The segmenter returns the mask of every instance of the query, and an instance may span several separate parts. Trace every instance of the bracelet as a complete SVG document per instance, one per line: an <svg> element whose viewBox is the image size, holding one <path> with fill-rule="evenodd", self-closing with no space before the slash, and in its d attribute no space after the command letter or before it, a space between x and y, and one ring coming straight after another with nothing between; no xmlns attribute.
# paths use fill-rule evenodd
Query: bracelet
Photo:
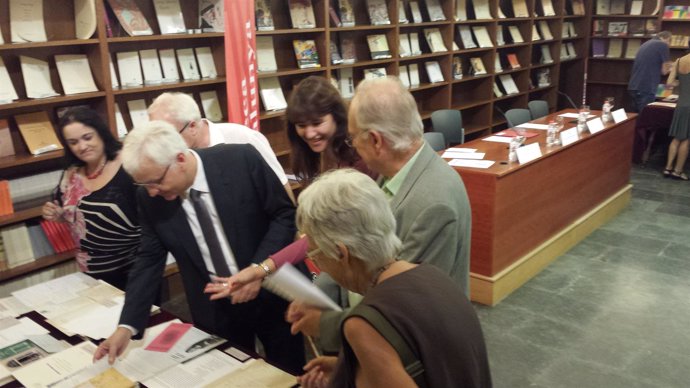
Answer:
<svg viewBox="0 0 690 388"><path fill-rule="evenodd" d="M266 276L270 276L272 273L271 269L268 266L268 265L262 262L258 264L256 263L252 263L252 267L259 267L265 272Z"/></svg>

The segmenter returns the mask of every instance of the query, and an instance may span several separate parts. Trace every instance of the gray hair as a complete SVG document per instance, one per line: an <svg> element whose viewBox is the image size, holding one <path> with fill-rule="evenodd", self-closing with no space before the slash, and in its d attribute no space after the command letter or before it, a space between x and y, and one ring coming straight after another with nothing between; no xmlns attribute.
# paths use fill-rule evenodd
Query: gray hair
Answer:
<svg viewBox="0 0 690 388"><path fill-rule="evenodd" d="M198 122L201 118L201 114L198 106L195 100L187 94L179 92L165 92L157 97L147 109L147 114L158 113L167 121L172 121L179 124L187 123L191 121Z"/></svg>
<svg viewBox="0 0 690 388"><path fill-rule="evenodd" d="M161 166L166 166L171 164L179 153L187 152L188 147L183 138L171 124L167 122L159 120L154 120L132 129L127 135L124 140L121 154L123 166L126 172L131 175L137 173L142 160L148 159Z"/></svg>
<svg viewBox="0 0 690 388"><path fill-rule="evenodd" d="M397 151L405 151L410 149L414 143L423 137L423 124L414 98L397 77L389 76L388 77L365 80L358 85L353 100L357 102L352 117L356 128L373 130L379 133L390 142L393 149Z"/></svg>
<svg viewBox="0 0 690 388"><path fill-rule="evenodd" d="M372 271L384 265L397 256L402 244L396 233L396 222L384 193L371 178L352 169L337 169L323 174L319 177L300 194L296 218L298 228L312 239L326 256L336 259L340 257L337 243L345 245L351 254L364 262L368 270Z"/></svg>
<svg viewBox="0 0 690 388"><path fill-rule="evenodd" d="M670 40L672 37L672 33L668 31L664 30L665 31L661 31L657 34L657 38L661 39L662 40Z"/></svg>

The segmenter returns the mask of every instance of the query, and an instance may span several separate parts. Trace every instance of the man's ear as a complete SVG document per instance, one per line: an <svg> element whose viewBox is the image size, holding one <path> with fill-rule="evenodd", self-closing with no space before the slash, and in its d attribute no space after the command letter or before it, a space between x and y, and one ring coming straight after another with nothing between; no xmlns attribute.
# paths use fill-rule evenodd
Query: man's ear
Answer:
<svg viewBox="0 0 690 388"><path fill-rule="evenodd" d="M383 147L384 142L385 140L382 134L376 131L370 130L369 133L370 140L371 142L372 140L374 149L378 152L380 152Z"/></svg>
<svg viewBox="0 0 690 388"><path fill-rule="evenodd" d="M349 260L350 256L349 253L349 249L342 243L338 243L337 245L339 253L338 255L339 259L345 261Z"/></svg>

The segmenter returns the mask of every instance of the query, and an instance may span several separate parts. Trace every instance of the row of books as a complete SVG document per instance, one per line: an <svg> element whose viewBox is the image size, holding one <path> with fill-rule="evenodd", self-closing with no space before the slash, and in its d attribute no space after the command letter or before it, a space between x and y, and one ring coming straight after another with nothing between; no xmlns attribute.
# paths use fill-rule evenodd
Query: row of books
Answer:
<svg viewBox="0 0 690 388"><path fill-rule="evenodd" d="M621 58L621 57L630 59L634 59L643 40L639 39L620 39L617 38L613 39L592 39L592 57ZM624 41L626 42L625 53L623 50Z"/></svg>
<svg viewBox="0 0 690 388"><path fill-rule="evenodd" d="M76 249L76 245L66 224L43 220L38 223L20 223L11 225L0 229L0 270L9 269L31 262L39 258L69 251Z"/></svg>
<svg viewBox="0 0 690 388"><path fill-rule="evenodd" d="M664 8L663 19L690 19L690 11L689 13L690 6L676 5L671 6L665 6Z"/></svg>
<svg viewBox="0 0 690 388"><path fill-rule="evenodd" d="M643 11L644 0L631 0L628 4L628 0L597 0L596 5L596 15L641 15ZM658 13L659 9L659 1L655 10L649 15L654 15Z"/></svg>
<svg viewBox="0 0 690 388"><path fill-rule="evenodd" d="M44 17L44 5L42 1L35 0L31 1L13 0L9 0L10 37L9 42L14 43L41 42L48 42L46 31ZM88 39L95 33L97 25L96 8L94 1L82 2L74 7L74 13L75 39ZM0 31L0 44L4 44L5 41Z"/></svg>
<svg viewBox="0 0 690 388"><path fill-rule="evenodd" d="M690 36L686 35L672 35L670 43L671 48L672 47L679 47L688 48L690 41L689 43Z"/></svg>
<svg viewBox="0 0 690 388"><path fill-rule="evenodd" d="M0 193L3 198L0 202L7 204L2 206L3 210L3 215L12 214L13 211L8 213L6 210L21 210L41 205L50 198L53 191L57 185L62 173L62 170L55 170L24 177L0 181Z"/></svg>
<svg viewBox="0 0 690 388"><path fill-rule="evenodd" d="M602 36L606 35L611 36L642 36L654 34L658 31L657 21L649 19L645 20L617 21L609 21L597 19L593 21L592 28L592 36Z"/></svg>
<svg viewBox="0 0 690 388"><path fill-rule="evenodd" d="M292 28L299 29L309 29L314 28L317 26L313 5L311 0L288 0L287 2ZM335 26L353 26L356 24L352 1L348 0L339 0L337 3L337 9L331 4L329 11L332 20ZM255 17L256 29L260 31L269 31L275 29L274 20L272 14L271 0L257 0L255 3ZM387 5L385 0L367 0L366 3L370 24L375 25L380 25L391 24L388 11ZM443 14L440 4L438 0L427 0L429 14ZM418 3L415 3L419 12ZM403 11L400 15L404 15Z"/></svg>

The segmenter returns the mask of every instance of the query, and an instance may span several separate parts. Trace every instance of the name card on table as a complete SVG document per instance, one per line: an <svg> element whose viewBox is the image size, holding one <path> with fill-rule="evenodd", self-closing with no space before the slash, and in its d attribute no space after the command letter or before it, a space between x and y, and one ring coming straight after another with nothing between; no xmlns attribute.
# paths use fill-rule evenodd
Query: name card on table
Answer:
<svg viewBox="0 0 690 388"><path fill-rule="evenodd" d="M489 160L476 160L458 159L454 159L449 162L449 166L464 167L468 167L485 169L490 167L496 162Z"/></svg>
<svg viewBox="0 0 690 388"><path fill-rule="evenodd" d="M520 147L516 151L519 163L523 164L538 158L542 156L541 150L539 144L540 143L534 143Z"/></svg>
<svg viewBox="0 0 690 388"><path fill-rule="evenodd" d="M562 146L566 146L575 142L579 139L579 135L578 132L577 127L574 127L567 130L562 131L560 134L560 138L561 140Z"/></svg>
<svg viewBox="0 0 690 388"><path fill-rule="evenodd" d="M455 152L450 152L447 150L442 156L442 158L461 159L483 159L485 155L485 153L477 153Z"/></svg>
<svg viewBox="0 0 690 388"><path fill-rule="evenodd" d="M594 134L604 129L604 124L600 117L597 117L597 118L590 120L586 122L588 128L591 134Z"/></svg>
<svg viewBox="0 0 690 388"><path fill-rule="evenodd" d="M612 117L615 123L618 123L623 121L623 120L627 119L627 115L624 109L625 108L621 108L612 112Z"/></svg>

